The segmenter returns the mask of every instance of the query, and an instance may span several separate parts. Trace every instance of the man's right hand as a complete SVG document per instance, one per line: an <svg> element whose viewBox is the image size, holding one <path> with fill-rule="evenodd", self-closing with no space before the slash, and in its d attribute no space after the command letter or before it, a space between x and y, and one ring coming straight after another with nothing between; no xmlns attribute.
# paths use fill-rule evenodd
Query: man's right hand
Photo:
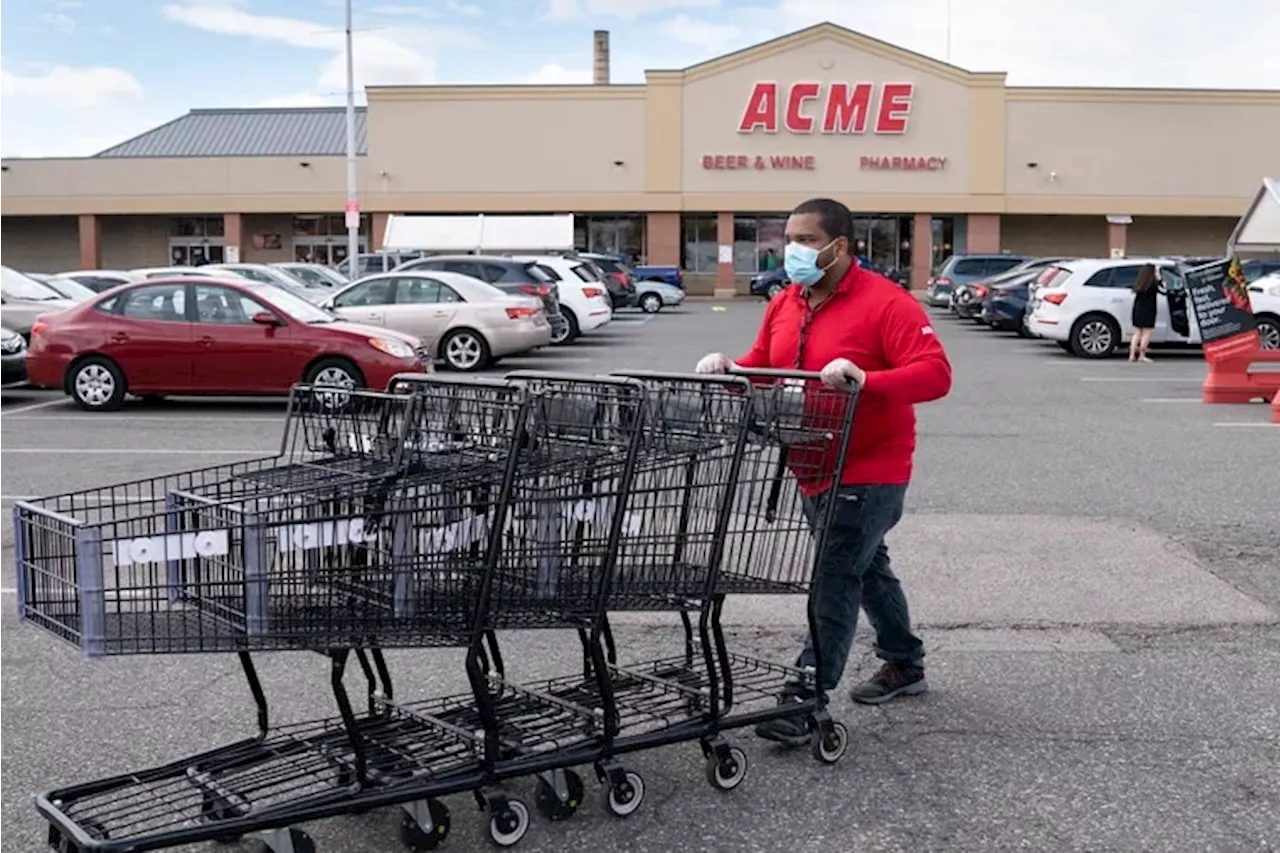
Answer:
<svg viewBox="0 0 1280 853"><path fill-rule="evenodd" d="M728 357L721 353L713 353L705 356L696 364L695 371L700 374L722 374L727 372L734 367L734 362Z"/></svg>

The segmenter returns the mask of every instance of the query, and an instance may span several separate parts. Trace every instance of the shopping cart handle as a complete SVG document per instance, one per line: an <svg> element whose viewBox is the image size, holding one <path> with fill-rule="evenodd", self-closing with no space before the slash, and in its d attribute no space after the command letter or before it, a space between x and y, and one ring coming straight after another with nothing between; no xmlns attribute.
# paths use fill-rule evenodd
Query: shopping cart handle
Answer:
<svg viewBox="0 0 1280 853"><path fill-rule="evenodd" d="M512 371L504 376L503 382L539 381L566 382L590 385L609 385L632 388L643 387L636 379L617 376L529 370Z"/></svg>
<svg viewBox="0 0 1280 853"><path fill-rule="evenodd" d="M496 388L510 388L509 383L501 379L489 377L456 376L443 374L425 373L403 373L392 376L387 385L387 391L394 394L396 386L402 384L422 386L466 386Z"/></svg>
<svg viewBox="0 0 1280 853"><path fill-rule="evenodd" d="M734 365L726 371L727 375L751 378L766 378L812 380L816 381L821 380L820 372L769 368L745 368Z"/></svg>
<svg viewBox="0 0 1280 853"><path fill-rule="evenodd" d="M643 370L621 370L611 372L613 376L623 377L640 380L665 381L678 381L739 386L749 385L749 381L745 377L720 374L685 373Z"/></svg>

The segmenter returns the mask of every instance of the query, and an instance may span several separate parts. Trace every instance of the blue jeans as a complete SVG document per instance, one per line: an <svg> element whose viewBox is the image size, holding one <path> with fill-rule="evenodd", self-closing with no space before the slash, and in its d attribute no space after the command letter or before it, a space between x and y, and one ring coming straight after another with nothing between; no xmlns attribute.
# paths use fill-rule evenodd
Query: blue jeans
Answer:
<svg viewBox="0 0 1280 853"><path fill-rule="evenodd" d="M816 608L816 630L823 657L820 679L824 690L833 691L840 682L853 643L859 608L864 609L876 633L875 653L884 661L922 666L924 657L923 642L912 632L907 601L900 583L891 570L890 559L884 537L902 518L907 487L903 485L846 485L835 489L835 505L823 553L815 572L811 592ZM812 499L806 499L804 508L811 524L817 524L831 491ZM808 638L796 665L814 667L812 638Z"/></svg>

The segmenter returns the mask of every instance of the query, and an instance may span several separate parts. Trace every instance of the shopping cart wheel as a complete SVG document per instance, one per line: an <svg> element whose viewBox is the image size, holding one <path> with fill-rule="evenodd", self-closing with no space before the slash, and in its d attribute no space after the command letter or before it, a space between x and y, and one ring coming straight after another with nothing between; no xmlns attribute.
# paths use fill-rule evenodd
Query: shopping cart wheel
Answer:
<svg viewBox="0 0 1280 853"><path fill-rule="evenodd" d="M623 818L628 817L637 811L643 801L645 790L644 782L640 775L632 771L626 771L622 776L621 780L613 781L606 790L605 804L610 813L617 817Z"/></svg>
<svg viewBox="0 0 1280 853"><path fill-rule="evenodd" d="M292 827L285 830L275 830L267 832L261 840L259 849L264 853L316 853L316 845L313 839L303 829Z"/></svg>
<svg viewBox="0 0 1280 853"><path fill-rule="evenodd" d="M511 847L520 842L529 829L530 823L530 816L526 805L518 799L506 799L504 807L492 813L489 822L490 839L499 847Z"/></svg>
<svg viewBox="0 0 1280 853"><path fill-rule="evenodd" d="M570 818L577 810L585 795L585 788L582 778L570 768L552 773L563 773L563 790L558 791L556 785L547 777L553 774L539 775L535 791L535 805L539 813L551 821L561 821Z"/></svg>
<svg viewBox="0 0 1280 853"><path fill-rule="evenodd" d="M57 853L79 853L81 848L71 839L66 837L58 827L50 823L47 838L48 846ZM99 823L92 821L86 821L81 828L92 838L98 840L106 840L108 836L107 832Z"/></svg>
<svg viewBox="0 0 1280 853"><path fill-rule="evenodd" d="M410 851L427 851L434 850L446 840L451 826L450 812L444 803L435 799L427 799L424 804L414 802L412 815L407 809L403 812L400 828L400 840ZM423 826L424 819L429 825Z"/></svg>
<svg viewBox="0 0 1280 853"><path fill-rule="evenodd" d="M707 756L705 768L707 781L718 790L729 791L739 786L746 776L748 765L747 757L744 751L737 747L729 747L721 756L713 752Z"/></svg>
<svg viewBox="0 0 1280 853"><path fill-rule="evenodd" d="M810 744L811 753L815 759L826 764L834 764L840 760L848 748L848 731L842 722L827 720L817 726L813 733Z"/></svg>

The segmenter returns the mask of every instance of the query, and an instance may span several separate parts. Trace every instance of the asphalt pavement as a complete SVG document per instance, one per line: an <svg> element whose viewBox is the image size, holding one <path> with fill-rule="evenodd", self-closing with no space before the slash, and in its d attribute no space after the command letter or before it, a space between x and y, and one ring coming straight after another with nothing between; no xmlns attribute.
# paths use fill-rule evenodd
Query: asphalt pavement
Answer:
<svg viewBox="0 0 1280 853"><path fill-rule="evenodd" d="M955 390L947 400L919 408L920 442L906 516L889 541L928 649L930 693L873 710L851 704L845 688L876 666L862 634L833 709L853 733L849 754L830 767L736 733L751 762L747 778L735 792L721 793L707 785L696 744L641 752L627 762L647 783L643 807L626 821L608 816L593 796L571 820L555 824L536 816L522 850L729 851L1262 851L1280 848L1280 438L1265 406L1206 406L1198 401L1205 366L1199 353L1156 351L1154 364L1078 360L1043 342L1027 341L934 315L955 367ZM12 569L5 569L2 637L3 852L42 850L45 826L30 802L33 792L158 765L254 733L253 707L234 660L223 656L139 657L84 661L75 649L15 619ZM273 452L285 411L280 401L172 400L104 415L82 414L52 392L19 392L5 392L0 447L5 552L13 546L9 509L14 499L102 485ZM618 368L689 369L706 351L745 352L763 311L759 302L695 303L655 316L629 315L571 347L504 362L500 367L602 372ZM732 647L789 663L803 625L802 601L745 597L729 602L727 619ZM277 721L332 714L325 659L304 654L261 655L260 668ZM388 810L308 825L320 851L354 853L397 850L398 815ZM389 655L399 696L432 696L466 688L455 651L399 651ZM515 670L528 677L559 674L578 651L572 634L526 633L508 643ZM665 616L620 618L622 656L642 659L678 648L679 635ZM469 797L457 796L447 850L484 850L488 837Z"/></svg>

